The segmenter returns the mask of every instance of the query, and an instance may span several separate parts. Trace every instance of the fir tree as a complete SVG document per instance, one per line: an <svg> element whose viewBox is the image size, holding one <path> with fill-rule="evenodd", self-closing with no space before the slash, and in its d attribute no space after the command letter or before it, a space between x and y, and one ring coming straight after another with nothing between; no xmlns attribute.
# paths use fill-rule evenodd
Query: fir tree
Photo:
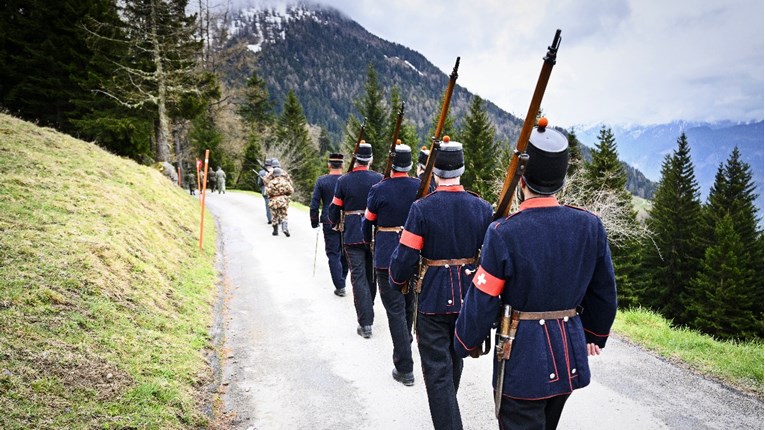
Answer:
<svg viewBox="0 0 765 430"><path fill-rule="evenodd" d="M485 108L484 102L480 97L475 96L470 106L469 112L463 121L462 127L457 138L463 145L465 162L465 172L461 178L461 182L464 187L477 193L487 200L492 202L496 200L496 192L493 186L497 172L498 150L495 141L495 128L491 123Z"/></svg>
<svg viewBox="0 0 765 430"><path fill-rule="evenodd" d="M694 300L690 306L689 313L692 317L690 323L692 327L721 339L742 339L754 337L761 328L762 321L754 316L751 309L741 305L749 300L751 287L747 279L745 261L747 253L743 242L735 230L733 218L728 214L724 214L716 225L712 245L706 249L700 272L690 283Z"/></svg>
<svg viewBox="0 0 765 430"><path fill-rule="evenodd" d="M363 140L372 145L373 155L373 161L372 168L378 170L384 169L390 141L385 138L389 135L388 112L385 105L384 95L379 85L377 74L374 67L370 64L367 69L367 78L364 95L361 99L354 102L356 108L366 120ZM352 116L349 121L345 144L346 151L349 155L353 152L361 124Z"/></svg>
<svg viewBox="0 0 765 430"><path fill-rule="evenodd" d="M278 120L277 133L277 139L279 147L272 151L277 154L281 153L280 161L283 168L287 170L295 186L295 193L293 197L296 201L308 204L314 184L319 174L321 162L317 151L312 145L308 133L307 122L301 105L293 91L289 91L281 115Z"/></svg>
<svg viewBox="0 0 765 430"><path fill-rule="evenodd" d="M578 165L583 161L582 157L581 148L581 143L578 139L573 128L568 131L567 137L568 141L569 154L570 162L569 161L568 175L571 175L576 167Z"/></svg>
<svg viewBox="0 0 765 430"><path fill-rule="evenodd" d="M757 210L755 203L757 197L750 166L741 160L740 151L735 147L724 165L720 165L715 176L715 181L710 190L707 204L704 209L705 246L714 246L717 242L712 240L718 225L725 216L730 216L733 228L743 244L743 254L739 257L742 269L742 281L750 286L746 302L751 305L746 307L757 317L758 334L762 337L763 291L763 259L762 248L759 239Z"/></svg>
<svg viewBox="0 0 765 430"><path fill-rule="evenodd" d="M647 226L652 233L651 240L646 241L642 254L643 258L641 266L648 282L644 287L646 295L643 302L658 310L666 317L678 323L687 323L686 308L690 301L690 280L697 275L703 250L699 242L698 233L701 227L701 207L698 188L690 155L690 147L684 133L677 140L678 147L671 156L667 156L662 164L661 177L647 221Z"/></svg>
<svg viewBox="0 0 765 430"><path fill-rule="evenodd" d="M237 112L242 118L245 123L250 127L253 132L260 133L264 133L268 127L272 125L273 121L273 107L265 81L258 76L257 71L254 70L250 78L248 79L242 95L242 101L238 103Z"/></svg>
<svg viewBox="0 0 765 430"><path fill-rule="evenodd" d="M616 197L614 210L621 222L627 228L621 230L627 232L638 228L637 221L637 216L632 204L632 196L626 188L627 175L619 159L615 139L610 128L603 127L600 131L598 142L592 153L592 161L584 164L584 194L593 196L603 190ZM635 277L639 271L638 244L633 238L626 239L618 237L622 231L609 231L609 235L612 240L611 248L615 272L619 289L619 299L620 305L628 307L638 305L639 288L635 281ZM569 147L572 141L569 136Z"/></svg>

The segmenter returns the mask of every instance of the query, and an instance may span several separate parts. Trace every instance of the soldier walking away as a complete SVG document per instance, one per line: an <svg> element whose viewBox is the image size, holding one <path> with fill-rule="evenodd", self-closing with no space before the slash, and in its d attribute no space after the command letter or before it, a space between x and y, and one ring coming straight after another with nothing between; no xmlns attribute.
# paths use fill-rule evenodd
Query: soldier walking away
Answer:
<svg viewBox="0 0 765 430"><path fill-rule="evenodd" d="M495 362L494 374L500 379L494 381L500 428L555 429L566 401L573 390L587 386L591 380L587 355L597 355L605 345L617 308L615 279L606 231L598 217L584 210L559 204L555 196L563 186L569 159L567 138L557 131L540 126L532 132L527 151L529 162L520 181L521 201L517 212L492 223L485 236L480 265L466 296L456 325L455 352L463 357L474 352L488 334L501 308L504 316L499 336L498 354L503 353Z"/></svg>
<svg viewBox="0 0 765 430"><path fill-rule="evenodd" d="M210 171L209 171L207 176L208 182L208 190L209 188L212 195L216 190L217 184L215 171L210 166Z"/></svg>
<svg viewBox="0 0 765 430"><path fill-rule="evenodd" d="M189 190L190 195L195 195L196 183L196 177L193 171L189 171L186 176L187 185Z"/></svg>
<svg viewBox="0 0 765 430"><path fill-rule="evenodd" d="M371 338L374 318L373 306L376 293L376 287L373 274L372 257L369 243L364 240L361 228L361 221L365 211L367 198L370 188L384 177L379 173L368 170L372 160L372 146L368 143L359 143L353 170L340 177L337 183L332 203L329 208L329 219L334 228L338 228L342 224L343 236L343 245L350 272L352 288L358 323L357 334L365 338Z"/></svg>
<svg viewBox="0 0 765 430"><path fill-rule="evenodd" d="M314 187L310 204L310 217L312 228L318 228L320 223L322 227L326 252L331 276L335 289L334 294L341 297L345 296L346 279L348 271L348 265L342 249L342 233L333 229L328 217L328 209L333 199L336 183L342 174L343 162L343 154L330 153L328 164L329 173L318 178ZM321 214L318 213L321 206Z"/></svg>
<svg viewBox="0 0 765 430"><path fill-rule="evenodd" d="M266 178L273 170L272 163L272 159L269 158L265 160L263 168L258 173L258 177L257 182L264 200L265 204L266 215L268 224L272 224L272 214L269 205L269 200L268 196L266 192L267 187Z"/></svg>
<svg viewBox="0 0 765 430"><path fill-rule="evenodd" d="M455 352L452 346L455 322L462 305L462 300L472 279L476 265L476 259L487 228L492 218L491 205L474 194L467 192L460 184L460 177L465 170L462 144L448 141L444 138L436 157L433 171L437 184L436 190L412 204L398 245L392 253L389 272L391 283L402 289L417 271L421 286L415 287L415 295L420 289L416 314L416 334L432 422L435 429L462 429L462 423L456 395L458 390L464 362Z"/></svg>
<svg viewBox="0 0 765 430"><path fill-rule="evenodd" d="M226 180L226 175L225 173L219 165L215 173L216 183L217 188L219 195L221 192L225 194L226 190L225 186Z"/></svg>
<svg viewBox="0 0 765 430"><path fill-rule="evenodd" d="M427 147L423 146L420 150L418 157L417 173L417 177L422 181L422 177L425 170L430 151ZM431 178L431 182L428 188L428 193L432 192L436 189L435 178Z"/></svg>
<svg viewBox="0 0 765 430"><path fill-rule="evenodd" d="M397 245L411 206L417 195L420 182L417 178L411 178L406 174L412 169L412 155L410 147L406 145L396 145L391 176L374 185L369 192L366 211L362 225L365 241L374 243L374 265L379 293L386 312L393 345L393 379L408 386L414 385L413 363L411 346L412 338L410 334L412 323L413 299L413 290L405 295L397 288L389 283L388 272L391 255Z"/></svg>
<svg viewBox="0 0 765 430"><path fill-rule="evenodd" d="M280 224L282 231L285 236L290 237L288 226L288 209L290 201L289 196L295 191L287 176L280 167L275 167L271 173L267 188L269 203L273 217L273 235L277 237Z"/></svg>

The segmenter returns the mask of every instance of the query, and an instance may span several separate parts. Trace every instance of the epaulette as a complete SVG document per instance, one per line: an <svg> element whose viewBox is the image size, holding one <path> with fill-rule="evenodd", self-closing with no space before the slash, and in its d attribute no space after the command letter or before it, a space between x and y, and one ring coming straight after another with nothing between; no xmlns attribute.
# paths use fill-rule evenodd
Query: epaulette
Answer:
<svg viewBox="0 0 765 430"><path fill-rule="evenodd" d="M466 191L466 192L476 197L481 198L481 196L477 193L473 191L467 190Z"/></svg>

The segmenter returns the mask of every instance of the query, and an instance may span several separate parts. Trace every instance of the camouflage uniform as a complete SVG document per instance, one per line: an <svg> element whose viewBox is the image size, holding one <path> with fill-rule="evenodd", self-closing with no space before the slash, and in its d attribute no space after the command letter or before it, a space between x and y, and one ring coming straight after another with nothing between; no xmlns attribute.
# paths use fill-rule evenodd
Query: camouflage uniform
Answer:
<svg viewBox="0 0 765 430"><path fill-rule="evenodd" d="M274 235L278 235L278 226L281 225L283 233L289 237L287 218L287 212L290 201L289 197L294 191L293 187L289 178L285 175L281 174L281 170L277 168L270 174L271 178L267 182L267 193L269 200L269 206L272 212L273 220ZM276 175L277 169L280 173Z"/></svg>
<svg viewBox="0 0 765 430"><path fill-rule="evenodd" d="M217 189L220 195L221 192L225 194L226 189L225 188L226 176L225 172L220 168L219 166L215 173L216 183Z"/></svg>
<svg viewBox="0 0 765 430"><path fill-rule="evenodd" d="M191 195L195 195L194 189L195 190L196 188L196 177L194 173L193 172L189 172L186 176L187 184L190 194Z"/></svg>

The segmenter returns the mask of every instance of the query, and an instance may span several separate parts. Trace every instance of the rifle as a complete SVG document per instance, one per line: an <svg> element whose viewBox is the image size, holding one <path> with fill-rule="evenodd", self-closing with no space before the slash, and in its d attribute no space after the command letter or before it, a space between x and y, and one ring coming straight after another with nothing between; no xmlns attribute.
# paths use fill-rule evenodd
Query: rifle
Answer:
<svg viewBox="0 0 765 430"><path fill-rule="evenodd" d="M432 178L432 173L437 153L440 146L441 133L446 119L452 94L458 75L457 73L461 57L457 57L456 63L450 76L450 79L445 93L440 115L432 141L429 155L417 195L418 199L425 195Z"/></svg>
<svg viewBox="0 0 765 430"><path fill-rule="evenodd" d="M456 81L458 77L458 69L461 57L457 57L455 65L450 75L450 79L445 94L439 118L431 144L430 152L418 191L416 199L423 197L428 190L437 153L440 146L441 133L446 119L452 95ZM414 292L413 317L412 332L416 334L416 330L418 309L418 300L424 274L423 268L426 268L420 260L417 271ZM411 282L408 282L402 289L402 293L406 295L409 291Z"/></svg>
<svg viewBox="0 0 765 430"><path fill-rule="evenodd" d="M514 198L516 189L520 179L524 172L529 158L525 152L542 100L552 69L556 62L557 51L560 45L560 28L555 33L552 45L548 46L548 51L544 61L522 129L506 174L499 200L494 216L494 220L507 216Z"/></svg>
<svg viewBox="0 0 765 430"><path fill-rule="evenodd" d="M361 126L358 137L356 141L354 149L348 168L347 173L349 173L353 170L357 155L360 143L363 141L364 132L365 130L366 118L364 118L364 121Z"/></svg>
<svg viewBox="0 0 765 430"><path fill-rule="evenodd" d="M399 111L396 122L387 162L387 164L384 173L384 178L389 178L391 175L392 166L395 155L395 149L396 145L400 143L398 137L403 117L405 104L406 103L402 102Z"/></svg>
<svg viewBox="0 0 765 430"><path fill-rule="evenodd" d="M525 153L534 123L553 67L556 62L557 51L560 45L560 29L558 29L545 57L541 72L514 153L508 168L497 208L494 216L494 220L507 216L514 197L516 188L530 157ZM502 397L505 365L510 356L512 344L518 325L517 313L513 312L511 306L506 304L503 308L500 327L497 331L496 356L498 371L495 386L495 414L498 418Z"/></svg>

